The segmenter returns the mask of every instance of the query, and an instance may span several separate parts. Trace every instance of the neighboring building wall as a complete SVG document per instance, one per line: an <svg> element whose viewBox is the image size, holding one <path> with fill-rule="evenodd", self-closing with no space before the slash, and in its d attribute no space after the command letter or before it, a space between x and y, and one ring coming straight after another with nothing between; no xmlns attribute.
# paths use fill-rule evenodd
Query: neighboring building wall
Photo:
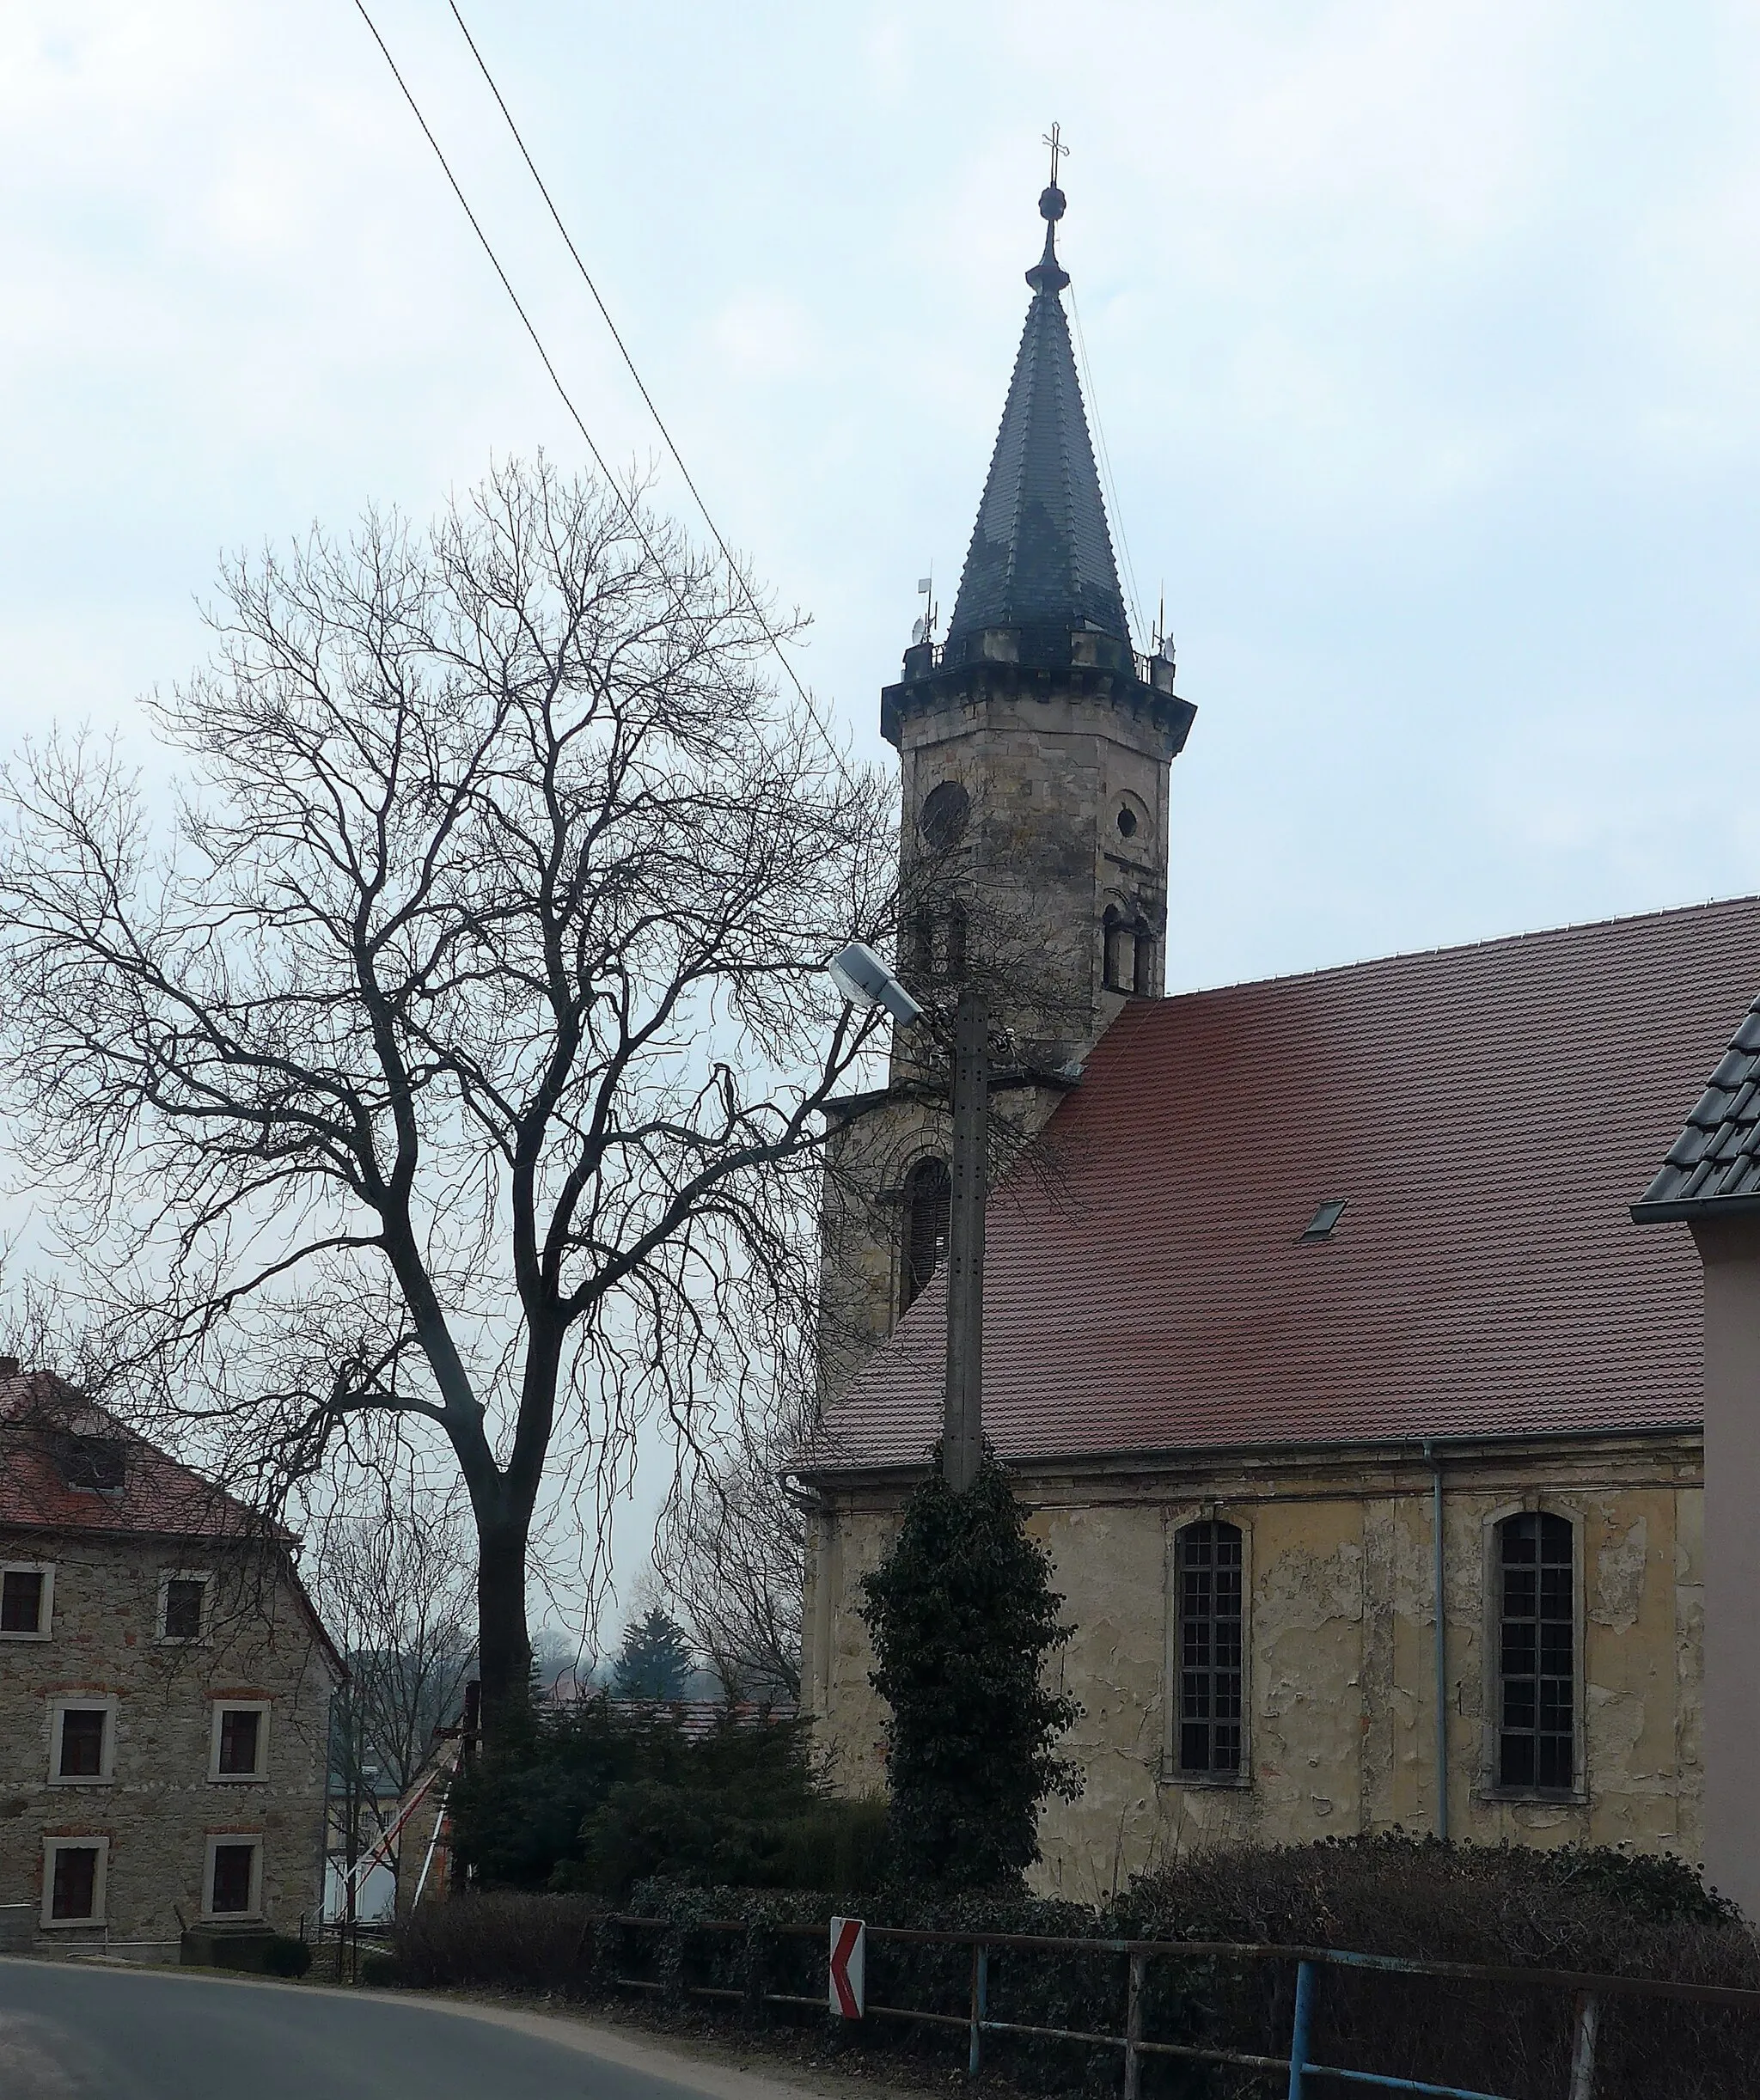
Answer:
<svg viewBox="0 0 1760 2100"><path fill-rule="evenodd" d="M53 1569L52 1615L46 1639L0 1635L0 1906L29 1904L39 1951L133 1950L143 1958L175 1959L180 1925L210 1925L213 1843L261 1841L255 1901L244 1914L218 1922L297 1932L302 1913L315 1924L320 1883L325 1740L334 1669L281 1566L219 1541L0 1531L0 1564ZM101 1838L107 1852L101 1924L45 1924L46 1839ZM113 1705L107 1778L58 1782L52 1774L57 1701ZM217 1706L263 1707L261 1778L215 1778ZM162 1584L170 1573L209 1577L204 1635L192 1643L162 1639Z"/></svg>
<svg viewBox="0 0 1760 2100"><path fill-rule="evenodd" d="M1435 1828L1436 1798L1431 1471L1414 1452L1340 1457L1278 1454L1162 1474L1126 1467L1027 1477L1022 1483L1077 1633L1057 1668L1085 1713L1066 1743L1087 1773L1084 1797L1045 1814L1039 1886L1084 1900L1101 1895L1179 1847L1223 1841L1301 1841L1335 1834ZM1697 1438L1682 1436L1445 1452L1450 1828L1455 1838L1552 1845L1576 1839L1702 1857L1701 1460ZM1494 1786L1494 1523L1525 1507L1556 1512L1576 1527L1578 1787L1574 1798L1520 1798ZM1237 1524L1246 1538L1247 1777L1240 1783L1190 1784L1171 1772L1172 1541L1181 1523L1210 1517ZM851 1793L883 1785L884 1711L866 1682L872 1658L855 1607L859 1578L879 1560L897 1523L898 1489L837 1490L810 1546L807 1615L811 1699L841 1787Z"/></svg>
<svg viewBox="0 0 1760 2100"><path fill-rule="evenodd" d="M1760 1919L1760 1819L1756 1814L1755 1777L1760 1747L1760 1222L1748 1215L1695 1220L1694 1236L1704 1264L1706 1364L1707 1567L1705 1758L1708 1768L1707 1863L1713 1880Z"/></svg>

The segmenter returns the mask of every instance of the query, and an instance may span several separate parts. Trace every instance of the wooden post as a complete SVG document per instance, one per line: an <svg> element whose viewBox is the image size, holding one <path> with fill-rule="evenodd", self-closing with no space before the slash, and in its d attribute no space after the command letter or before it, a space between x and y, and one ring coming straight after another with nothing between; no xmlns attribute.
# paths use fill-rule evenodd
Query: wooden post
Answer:
<svg viewBox="0 0 1760 2100"><path fill-rule="evenodd" d="M943 1448L943 1476L956 1493L970 1487L981 1460L982 1294L988 1115L987 1002L983 992L969 988L961 994L956 1022L952 1095L951 1177L948 1288L948 1336Z"/></svg>
<svg viewBox="0 0 1760 2100"><path fill-rule="evenodd" d="M1142 2007L1146 1957L1141 1952L1133 1952L1128 1958L1128 1972L1126 2040L1124 2060L1123 2100L1140 2100L1140 2045L1142 2038L1143 2012Z"/></svg>
<svg viewBox="0 0 1760 2100"><path fill-rule="evenodd" d="M1597 1997L1587 1993L1579 1996L1569 2086L1569 2100L1592 2100L1600 2006Z"/></svg>
<svg viewBox="0 0 1760 2100"><path fill-rule="evenodd" d="M988 1950L982 1943L977 1943L973 1949L971 1979L968 2076L972 2080L978 2077L981 2066L981 2044L982 2025L987 2016L987 1984Z"/></svg>

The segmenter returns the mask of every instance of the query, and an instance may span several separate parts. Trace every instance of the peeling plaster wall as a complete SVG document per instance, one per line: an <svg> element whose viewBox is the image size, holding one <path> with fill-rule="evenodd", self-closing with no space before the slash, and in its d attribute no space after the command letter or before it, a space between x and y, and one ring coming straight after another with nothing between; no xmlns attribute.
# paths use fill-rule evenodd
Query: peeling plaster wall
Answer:
<svg viewBox="0 0 1760 2100"><path fill-rule="evenodd" d="M1331 1834L1436 1827L1432 1474L1403 1450L1349 1461L1278 1453L1198 1472L1036 1469L1021 1482L1034 1533L1051 1551L1075 1635L1054 1668L1085 1712L1067 1742L1087 1778L1081 1799L1047 1809L1040 1886L1091 1901L1177 1848L1218 1841L1304 1841ZM1685 1435L1445 1453L1449 1792L1451 1835L1548 1846L1577 1840L1702 1856L1701 1554L1702 1462L1697 1438ZM1514 1511L1538 1506L1568 1517L1578 1532L1580 1757L1586 1784L1577 1799L1500 1798L1491 1782L1494 1688L1487 1680L1494 1602L1491 1525ZM1203 1514L1243 1529L1248 1597L1248 1782L1238 1786L1182 1783L1170 1774L1169 1555L1177 1527ZM872 1657L854 1609L856 1580L884 1554L904 1490L877 1485L829 1493L809 1553L810 1700L846 1792L883 1786L886 1713L867 1682Z"/></svg>

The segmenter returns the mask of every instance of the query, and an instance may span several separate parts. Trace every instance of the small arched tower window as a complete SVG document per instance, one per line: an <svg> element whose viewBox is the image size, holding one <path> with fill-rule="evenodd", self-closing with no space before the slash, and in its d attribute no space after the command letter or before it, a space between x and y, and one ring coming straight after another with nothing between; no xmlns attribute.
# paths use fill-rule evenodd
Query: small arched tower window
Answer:
<svg viewBox="0 0 1760 2100"><path fill-rule="evenodd" d="M1544 1512L1523 1512L1497 1525L1499 1576L1499 1718L1498 1784L1504 1788L1548 1792L1571 1792L1574 1786L1574 1586L1573 1527L1566 1518Z"/></svg>
<svg viewBox="0 0 1760 2100"><path fill-rule="evenodd" d="M1153 932L1139 913L1128 915L1115 905L1108 907L1103 920L1103 980L1106 990L1140 995L1150 994L1153 980Z"/></svg>
<svg viewBox="0 0 1760 2100"><path fill-rule="evenodd" d="M1243 1542L1240 1529L1224 1521L1201 1521L1186 1525L1177 1535L1176 1565L1178 1616L1177 1755L1181 1773L1230 1779L1241 1770L1243 1743L1244 1645Z"/></svg>
<svg viewBox="0 0 1760 2100"><path fill-rule="evenodd" d="M920 1296L945 1257L950 1217L951 1175L945 1161L933 1157L920 1159L911 1169L904 1186L902 1253L899 1309L901 1316Z"/></svg>

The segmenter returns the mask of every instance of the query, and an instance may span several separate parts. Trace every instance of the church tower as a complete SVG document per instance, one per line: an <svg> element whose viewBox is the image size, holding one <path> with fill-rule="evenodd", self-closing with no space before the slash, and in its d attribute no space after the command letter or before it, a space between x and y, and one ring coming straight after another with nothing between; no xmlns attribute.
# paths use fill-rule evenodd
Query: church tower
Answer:
<svg viewBox="0 0 1760 2100"><path fill-rule="evenodd" d="M1196 711L1176 695L1170 650L1146 657L1133 648L1061 295L1069 281L1054 247L1066 199L1054 180L1038 201L1046 226L1042 256L1025 275L1033 293L947 636L926 636L906 650L900 680L882 692L881 729L900 754L904 921L898 971L920 997L946 992L986 955L993 1012L1016 1071L1015 1112L1035 1127L1046 1119L1106 1026L1128 998L1159 996L1164 987L1170 774ZM853 1123L836 1154L841 1196L828 1207L825 1301L842 1343L827 1334L827 1377L834 1387L894 1326L944 1256L949 1186L946 1120L934 1110L902 1103ZM894 1047L894 1080L912 1074L908 1037Z"/></svg>

